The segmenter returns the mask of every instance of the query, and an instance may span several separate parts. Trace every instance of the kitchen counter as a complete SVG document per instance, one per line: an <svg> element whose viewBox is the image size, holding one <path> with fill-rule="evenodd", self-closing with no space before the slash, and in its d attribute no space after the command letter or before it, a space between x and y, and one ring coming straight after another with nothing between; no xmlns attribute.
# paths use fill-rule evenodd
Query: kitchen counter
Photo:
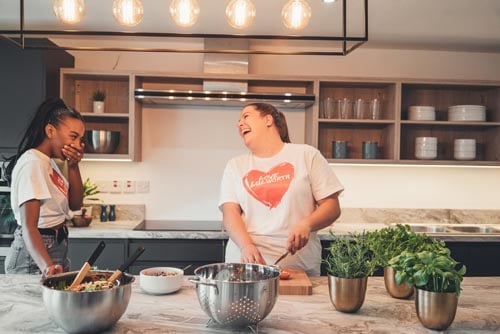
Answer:
<svg viewBox="0 0 500 334"><path fill-rule="evenodd" d="M70 234L70 238L109 238L134 239L228 239L228 235L223 229L221 223L217 221L166 221L152 220L154 221L126 220L109 222L101 222L95 218L89 226L77 228L68 223ZM350 223L334 223L333 225L317 232L321 240L332 240L331 231L336 235L346 235L354 232L371 231L392 225L379 223L366 223L362 224ZM468 242L500 242L500 234L487 234L451 233L432 233L431 235L436 237L445 241Z"/></svg>
<svg viewBox="0 0 500 334"><path fill-rule="evenodd" d="M279 296L271 313L258 326L258 333L432 333L436 332L424 328L418 321L413 300L401 300L392 298L386 294L382 277L369 277L366 300L358 313L348 314L337 312L329 300L327 281L327 277L312 277L313 294L309 296ZM138 277L136 276L129 305L125 313L115 326L105 333L253 333L250 329L233 331L207 324L209 318L199 306L194 286L185 279L183 288L175 294L157 296L144 294L139 287ZM0 333L28 333L32 334L51 333L65 333L50 320L43 304L41 287L39 283L39 276L11 275L0 275L0 294L2 298L0 305ZM472 278L466 277L463 282L463 290L455 319L447 333L498 333L500 329L500 277L478 277Z"/></svg>

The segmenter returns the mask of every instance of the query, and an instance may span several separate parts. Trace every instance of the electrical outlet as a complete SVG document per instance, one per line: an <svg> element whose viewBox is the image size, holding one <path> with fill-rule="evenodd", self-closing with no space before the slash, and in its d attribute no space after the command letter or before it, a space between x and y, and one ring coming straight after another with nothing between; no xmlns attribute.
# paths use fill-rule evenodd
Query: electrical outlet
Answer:
<svg viewBox="0 0 500 334"><path fill-rule="evenodd" d="M146 181L142 180L140 181L136 181L136 189L137 193L149 193L150 189L150 186L149 181Z"/></svg>
<svg viewBox="0 0 500 334"><path fill-rule="evenodd" d="M98 187L98 190L102 193L107 193L111 192L112 186L112 182L107 180L96 180L95 182Z"/></svg>
<svg viewBox="0 0 500 334"><path fill-rule="evenodd" d="M121 182L123 183L121 184L123 193L135 193L136 189L136 181L126 180Z"/></svg>
<svg viewBox="0 0 500 334"><path fill-rule="evenodd" d="M116 180L112 180L114 181L111 181L111 188L110 193L120 193L122 192L122 188L120 184L120 181Z"/></svg>

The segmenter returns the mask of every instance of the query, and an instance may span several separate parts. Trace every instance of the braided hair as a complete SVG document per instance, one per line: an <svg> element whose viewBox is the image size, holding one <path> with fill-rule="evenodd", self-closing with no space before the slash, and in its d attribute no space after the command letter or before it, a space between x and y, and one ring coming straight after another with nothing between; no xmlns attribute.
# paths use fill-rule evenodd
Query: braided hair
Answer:
<svg viewBox="0 0 500 334"><path fill-rule="evenodd" d="M28 150L37 147L43 142L46 137L45 130L46 125L50 124L57 128L63 119L70 117L84 122L83 118L80 113L73 109L66 106L63 100L59 98L47 98L38 108L36 112L33 116L22 138L17 150L16 154L6 159L5 176L10 185L13 169L20 156Z"/></svg>
<svg viewBox="0 0 500 334"><path fill-rule="evenodd" d="M278 130L281 140L285 143L291 143L289 136L287 124L286 119L284 113L280 111L272 105L267 103L252 103L245 106L246 107L251 106L260 112L262 116L271 115Z"/></svg>

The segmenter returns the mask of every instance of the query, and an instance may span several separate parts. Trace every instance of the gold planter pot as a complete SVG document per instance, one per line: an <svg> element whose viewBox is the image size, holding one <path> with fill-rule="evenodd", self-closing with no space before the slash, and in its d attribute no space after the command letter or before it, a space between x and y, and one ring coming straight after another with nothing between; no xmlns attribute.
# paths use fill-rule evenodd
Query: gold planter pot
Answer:
<svg viewBox="0 0 500 334"><path fill-rule="evenodd" d="M395 270L390 266L385 266L384 269L384 281L385 287L390 296L394 298L402 299L406 299L412 296L413 292L413 288L410 288L407 283L401 284L397 284L395 278Z"/></svg>
<svg viewBox="0 0 500 334"><path fill-rule="evenodd" d="M418 318L424 327L436 330L443 330L449 327L455 318L458 302L458 295L454 292L449 292L443 293L426 291L418 288L416 290L415 306Z"/></svg>
<svg viewBox="0 0 500 334"><path fill-rule="evenodd" d="M328 275L328 283L330 299L333 305L337 311L349 313L357 312L363 304L365 297L368 277L358 278L341 278L330 275Z"/></svg>

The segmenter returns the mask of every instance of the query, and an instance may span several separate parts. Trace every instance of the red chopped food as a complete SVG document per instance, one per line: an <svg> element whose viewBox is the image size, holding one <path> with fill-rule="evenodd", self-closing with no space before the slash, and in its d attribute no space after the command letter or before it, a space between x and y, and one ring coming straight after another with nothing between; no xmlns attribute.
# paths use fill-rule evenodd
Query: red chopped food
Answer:
<svg viewBox="0 0 500 334"><path fill-rule="evenodd" d="M281 274L280 275L280 279L282 280L286 280L290 279L291 275L291 273L290 272L286 270L282 270Z"/></svg>

